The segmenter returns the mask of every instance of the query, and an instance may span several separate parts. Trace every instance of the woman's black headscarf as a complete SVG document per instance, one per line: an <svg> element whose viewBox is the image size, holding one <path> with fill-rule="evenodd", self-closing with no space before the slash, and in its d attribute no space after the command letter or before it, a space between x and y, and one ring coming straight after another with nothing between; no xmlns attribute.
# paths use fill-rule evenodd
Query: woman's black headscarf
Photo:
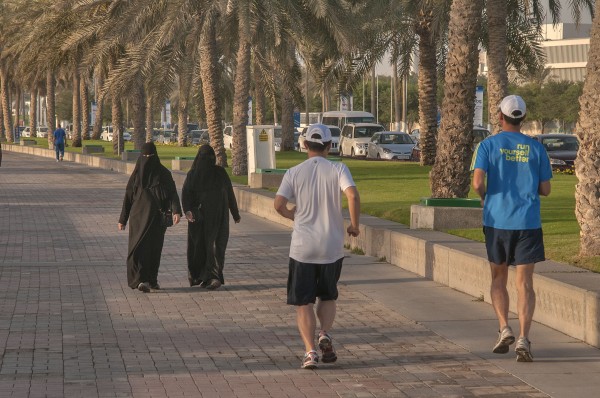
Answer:
<svg viewBox="0 0 600 398"><path fill-rule="evenodd" d="M200 147L192 165L190 172L191 174L191 181L193 189L196 189L202 187L209 187L214 185L216 162L216 156L213 149L210 145L206 144Z"/></svg>
<svg viewBox="0 0 600 398"><path fill-rule="evenodd" d="M141 154L137 161L133 174L137 174L137 184L143 188L147 188L156 184L160 176L160 160L154 143L150 142L142 145Z"/></svg>

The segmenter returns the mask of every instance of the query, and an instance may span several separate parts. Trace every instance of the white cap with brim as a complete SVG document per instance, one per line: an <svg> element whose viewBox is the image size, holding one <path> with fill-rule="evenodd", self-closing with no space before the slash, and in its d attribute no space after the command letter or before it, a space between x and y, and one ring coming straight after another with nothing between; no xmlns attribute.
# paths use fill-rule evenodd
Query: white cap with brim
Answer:
<svg viewBox="0 0 600 398"><path fill-rule="evenodd" d="M320 144L324 144L331 141L332 137L330 129L326 126L322 124L313 124L309 125L307 130L305 140L311 142L319 143Z"/></svg>
<svg viewBox="0 0 600 398"><path fill-rule="evenodd" d="M526 105L524 101L520 96L514 95L509 95L503 99L500 105L500 111L505 115L511 118L519 119L525 116L526 112Z"/></svg>

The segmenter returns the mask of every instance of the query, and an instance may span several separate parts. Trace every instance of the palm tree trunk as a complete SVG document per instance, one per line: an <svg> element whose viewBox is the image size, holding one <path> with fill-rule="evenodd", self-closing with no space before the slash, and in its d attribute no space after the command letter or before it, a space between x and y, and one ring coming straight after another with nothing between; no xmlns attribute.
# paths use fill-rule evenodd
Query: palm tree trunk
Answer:
<svg viewBox="0 0 600 398"><path fill-rule="evenodd" d="M48 144L50 149L53 149L54 141L54 137L53 133L56 128L56 124L55 107L56 103L55 96L56 80L54 72L49 70L46 75L46 90L47 102L46 113L48 128Z"/></svg>
<svg viewBox="0 0 600 398"><path fill-rule="evenodd" d="M449 45L446 68L442 117L439 133L436 160L430 174L430 180L432 196L436 198L463 198L468 195L470 184L470 172L469 167L472 155L472 130L473 126L475 91L478 67L478 38L480 33L483 4L483 0L455 0L451 6L448 41Z"/></svg>
<svg viewBox="0 0 600 398"><path fill-rule="evenodd" d="M211 144L216 154L216 164L227 168L227 158L224 146L223 137L222 115L221 102L219 91L219 77L217 68L218 62L218 57L216 35L216 25L217 17L212 11L207 17L205 23L205 28L200 39L200 71L202 83L204 103Z"/></svg>
<svg viewBox="0 0 600 398"><path fill-rule="evenodd" d="M118 95L114 89L111 93L112 109L112 127L113 135L112 139L113 147L113 154L119 154L123 152L124 146L122 132L123 134L123 114L121 102Z"/></svg>
<svg viewBox="0 0 600 398"><path fill-rule="evenodd" d="M281 150L283 151L294 150L294 118L293 120L294 112L294 98L287 85L282 85L281 102L282 100L282 113L281 117L282 125ZM289 44L289 46L286 59L284 61L289 73L293 65L293 59L296 54L295 47L293 44Z"/></svg>
<svg viewBox="0 0 600 398"><path fill-rule="evenodd" d="M294 137L293 139L294 123L293 117L294 109L294 104L292 95L286 87L282 87L281 100L282 106L281 123L282 127L281 148L282 151L294 150Z"/></svg>
<svg viewBox="0 0 600 398"><path fill-rule="evenodd" d="M4 65L0 65L0 95L2 104L3 118L3 125L5 133L6 140L9 142L14 142L13 128L11 107L9 95L9 91L8 68Z"/></svg>
<svg viewBox="0 0 600 398"><path fill-rule="evenodd" d="M21 110L25 111L23 110L21 106L22 102L22 95L24 94L20 87L16 90L16 99L15 103L16 107L15 112L16 119L15 124L15 132L20 124L21 116ZM23 120L24 118L24 114L23 115Z"/></svg>
<svg viewBox="0 0 600 398"><path fill-rule="evenodd" d="M95 90L97 98L96 110L94 123L93 130L91 138L94 140L99 140L102 132L103 116L104 98L104 94L98 92L103 85L103 77L102 73L98 73L97 80L97 86Z"/></svg>
<svg viewBox="0 0 600 398"><path fill-rule="evenodd" d="M266 101L265 94L263 89L261 76L259 66L255 61L253 71L253 78L254 86L253 95L255 107L255 125L264 125L266 119L265 115L266 111Z"/></svg>
<svg viewBox="0 0 600 398"><path fill-rule="evenodd" d="M419 75L418 73L419 128L420 138L419 143L421 151L420 161L421 165L434 165L436 156L437 136L437 67L436 44L432 31L433 13L427 9L423 9L417 22L416 30L419 37Z"/></svg>
<svg viewBox="0 0 600 398"><path fill-rule="evenodd" d="M178 144L181 148L187 146L188 130L187 123L188 125L188 106L190 91L190 86L191 80L186 67L184 65L179 75L179 91L178 114L178 124L177 128L178 140Z"/></svg>
<svg viewBox="0 0 600 398"><path fill-rule="evenodd" d="M81 129L81 134L82 140L87 140L91 137L89 136L90 114L89 91L87 83L87 78L83 77L80 82L80 92L81 114L82 118Z"/></svg>
<svg viewBox="0 0 600 398"><path fill-rule="evenodd" d="M239 41L237 55L237 64L235 78L233 116L233 128L232 173L236 176L246 175L248 170L247 157L247 150L246 127L248 120L248 100L250 85L250 70L251 54L249 24L249 5L247 1L243 1L240 6L239 19Z"/></svg>
<svg viewBox="0 0 600 398"><path fill-rule="evenodd" d="M597 121L600 120L600 72L600 19L597 13L594 18L591 33L586 75L582 94L579 99L580 105L579 119L576 128L576 133L580 141L580 146L575 164L575 170L578 181L575 192L576 205L575 209L576 217L580 226L580 256L595 256L600 255L600 208L598 200L600 196L600 175L598 171L598 164L600 164L600 153L597 148L600 147L600 126Z"/></svg>
<svg viewBox="0 0 600 398"><path fill-rule="evenodd" d="M489 122L492 128L492 134L497 134L500 130L500 124L499 119L491 116L497 115L497 108L501 101L506 95L508 91L507 58L507 39L506 34L507 24L506 20L507 16L507 6L505 0L487 0L486 4L488 21L488 46L489 50L487 54L488 68L488 114L490 118Z"/></svg>
<svg viewBox="0 0 600 398"><path fill-rule="evenodd" d="M146 127L146 131L145 142L153 142L153 133L154 129L153 122L153 117L154 103L153 99L151 95L146 95L146 109L145 114L146 122L145 120Z"/></svg>
<svg viewBox="0 0 600 398"><path fill-rule="evenodd" d="M30 91L30 106L29 110L30 126L30 133L32 138L38 137L37 136L37 96L38 98L37 92L37 88L32 88Z"/></svg>
<svg viewBox="0 0 600 398"><path fill-rule="evenodd" d="M143 83L140 79L134 89L132 97L133 119L133 137L134 149L141 149L146 137L145 131L146 115L146 104L145 93Z"/></svg>
<svg viewBox="0 0 600 398"><path fill-rule="evenodd" d="M4 127L4 115L3 108L1 104L1 98L0 101L0 142L4 141L6 139Z"/></svg>
<svg viewBox="0 0 600 398"><path fill-rule="evenodd" d="M82 147L81 130L81 109L80 86L80 76L79 71L76 65L73 72L72 90L73 100L73 109L72 116L73 120L72 125L72 147Z"/></svg>

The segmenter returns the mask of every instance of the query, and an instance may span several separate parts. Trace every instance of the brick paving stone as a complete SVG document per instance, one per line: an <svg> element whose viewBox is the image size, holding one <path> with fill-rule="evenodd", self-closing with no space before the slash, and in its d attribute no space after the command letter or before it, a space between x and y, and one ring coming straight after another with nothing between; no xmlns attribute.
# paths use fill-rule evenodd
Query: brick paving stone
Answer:
<svg viewBox="0 0 600 398"><path fill-rule="evenodd" d="M5 152L0 178L0 397L121 397L443 397L454 396L541 397L546 395L487 361L480 358L347 285L341 283L338 316L333 334L340 360L313 371L300 370L302 348L295 323L295 312L286 304L287 248L269 244L274 237L289 236L289 232L275 224L271 232L253 233L251 228L232 227L225 272L227 284L216 291L188 287L185 261L186 229L182 224L167 230L159 278L163 291L146 294L130 289L126 284L125 265L128 232L117 232L116 225L128 176L65 162L58 164L47 159ZM252 223L253 217L244 213L241 223Z"/></svg>

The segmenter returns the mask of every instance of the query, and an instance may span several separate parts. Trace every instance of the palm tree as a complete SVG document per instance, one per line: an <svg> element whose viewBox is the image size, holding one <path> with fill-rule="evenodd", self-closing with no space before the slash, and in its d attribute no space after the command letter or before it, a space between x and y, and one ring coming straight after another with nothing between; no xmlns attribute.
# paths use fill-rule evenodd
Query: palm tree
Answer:
<svg viewBox="0 0 600 398"><path fill-rule="evenodd" d="M5 62L0 59L0 99L2 108L3 120L4 124L5 136L8 142L14 142L11 106L9 96L9 78L8 67Z"/></svg>
<svg viewBox="0 0 600 398"><path fill-rule="evenodd" d="M56 82L56 78L54 72L49 68L46 73L46 95L47 99L46 116L48 127L48 140L49 148L53 149L54 141L54 137L53 133L56 128L55 94Z"/></svg>
<svg viewBox="0 0 600 398"><path fill-rule="evenodd" d="M487 57L488 65L488 83L487 81L489 115L494 115L501 100L506 96L508 89L507 57L506 53L507 45L507 6L505 0L487 0L486 5L486 11L488 22L488 46L490 50ZM490 120L492 127L492 135L500 131L500 125L498 120Z"/></svg>
<svg viewBox="0 0 600 398"><path fill-rule="evenodd" d="M442 109L442 119L438 134L438 148L435 162L430 174L430 180L432 196L438 198L463 198L468 195L470 183L470 173L469 168L472 152L471 146L474 111L475 88L477 78L479 34L482 20L483 0L455 0L451 5L448 39L449 46L445 71L444 97Z"/></svg>
<svg viewBox="0 0 600 398"><path fill-rule="evenodd" d="M217 160L217 164L223 167L227 167L227 158L224 147L223 138L222 113L219 91L218 57L217 38L216 28L219 16L219 11L217 7L210 7L204 16L203 30L200 39L199 47L200 57L200 78L202 82L202 86L204 103L211 144L215 151Z"/></svg>
<svg viewBox="0 0 600 398"><path fill-rule="evenodd" d="M30 131L31 137L37 137L37 118L38 92L37 88L30 88L30 105L29 109L30 127Z"/></svg>
<svg viewBox="0 0 600 398"><path fill-rule="evenodd" d="M579 119L575 129L580 142L580 146L575 164L575 170L578 181L576 186L575 197L576 203L575 212L581 230L580 235L580 256L595 256L600 255L600 239L598 239L600 228L600 207L598 203L598 192L600 192L600 180L598 176L598 165L600 161L600 154L597 149L600 145L600 127L597 122L600 117L600 109L597 105L600 101L600 19L597 14L593 20L590 41L590 46L587 64L587 72L582 94L579 100L580 106Z"/></svg>

